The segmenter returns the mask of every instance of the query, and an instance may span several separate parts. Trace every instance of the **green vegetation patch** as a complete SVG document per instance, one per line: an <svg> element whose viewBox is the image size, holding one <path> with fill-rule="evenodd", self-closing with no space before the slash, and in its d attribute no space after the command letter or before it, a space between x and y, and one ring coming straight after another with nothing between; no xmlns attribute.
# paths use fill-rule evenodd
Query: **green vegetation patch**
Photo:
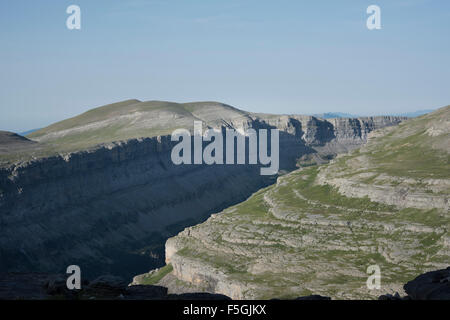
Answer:
<svg viewBox="0 0 450 320"><path fill-rule="evenodd" d="M173 271L173 266L170 264L168 264L147 276L143 277L142 281L141 282L142 285L154 285L158 283L162 278L168 274Z"/></svg>

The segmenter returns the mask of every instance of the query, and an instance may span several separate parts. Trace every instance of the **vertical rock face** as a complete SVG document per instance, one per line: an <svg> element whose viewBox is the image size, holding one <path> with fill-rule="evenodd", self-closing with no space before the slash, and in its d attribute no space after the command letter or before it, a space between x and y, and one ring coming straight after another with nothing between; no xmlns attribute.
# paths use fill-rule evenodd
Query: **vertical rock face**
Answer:
<svg viewBox="0 0 450 320"><path fill-rule="evenodd" d="M93 148L5 164L0 167L0 271L27 271L64 272L67 265L78 264L86 276L92 277L101 274L110 273L128 277L164 265L164 242L187 226L204 221L210 214L242 201L259 189L272 183L276 177L260 175L258 165L174 165L169 157L173 143L168 135L147 138L129 139L122 142L110 142ZM399 123L401 118L336 119L328 121L306 116L281 116L248 114L234 119L215 119L207 125L213 127L244 129L249 128L280 128L280 170L293 170L298 158L308 154L326 158L364 143L368 132L378 128ZM59 134L46 132L45 139ZM1 155L12 156L5 150ZM68 133L65 128L63 138Z"/></svg>
<svg viewBox="0 0 450 320"><path fill-rule="evenodd" d="M49 158L2 170L2 190L0 223L2 227L0 238L0 265L2 270L13 271L39 270L46 271L63 271L69 264L79 264L86 275L97 275L106 271L127 276L135 275L137 270L145 271L163 262L163 244L166 238L187 225L195 224L208 216L209 212L219 210L229 205L243 200L252 192L269 183L271 178L260 176L257 167L237 166L225 166L220 170L212 166L200 165L174 166L170 159L170 143L167 136L160 139L154 138L133 141L89 152L75 153L65 158L59 157Z"/></svg>

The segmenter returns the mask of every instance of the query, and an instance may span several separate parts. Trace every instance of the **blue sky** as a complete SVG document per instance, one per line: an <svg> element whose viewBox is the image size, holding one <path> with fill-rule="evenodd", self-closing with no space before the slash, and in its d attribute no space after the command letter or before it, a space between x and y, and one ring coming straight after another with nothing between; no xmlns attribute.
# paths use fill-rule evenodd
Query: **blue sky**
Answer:
<svg viewBox="0 0 450 320"><path fill-rule="evenodd" d="M212 100L224 102L249 111L307 114L334 111L369 115L404 112L450 105L450 0L395 0L383 1L343 0L337 1L191 0L187 1L139 0L44 0L34 1L0 1L0 130L21 131L44 126L101 105L131 98L143 100L165 100L181 102ZM372 4L380 5L382 29L371 31L366 28L366 8ZM66 9L71 3L81 7L81 30L67 30L66 25Z"/></svg>

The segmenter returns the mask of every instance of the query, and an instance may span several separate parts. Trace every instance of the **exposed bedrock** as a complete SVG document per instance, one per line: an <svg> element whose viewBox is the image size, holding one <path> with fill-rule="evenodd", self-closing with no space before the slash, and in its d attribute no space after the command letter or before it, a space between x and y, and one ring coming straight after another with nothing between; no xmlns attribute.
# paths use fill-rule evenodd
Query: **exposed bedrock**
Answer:
<svg viewBox="0 0 450 320"><path fill-rule="evenodd" d="M247 200L210 217L206 222L187 228L166 242L166 267L135 277L135 282L154 281L175 293L197 290L224 294L234 299L256 299L289 298L313 294L318 294L336 299L398 299L406 292L409 299L433 299L447 297L450 249L448 197L449 193L450 111L450 105L427 115L404 122L397 126L374 132L368 143L349 153L338 156L328 163L318 166L306 166L278 177L277 183L255 193ZM381 280L379 288L371 288L367 281L372 267L379 268ZM337 136L322 146L306 145L322 151L340 144ZM428 273L412 281L419 274L442 268L439 272ZM331 136L322 127L322 138ZM340 136L345 137L345 129Z"/></svg>
<svg viewBox="0 0 450 320"><path fill-rule="evenodd" d="M0 271L17 271L64 272L67 265L78 264L86 277L109 273L129 278L135 275L163 265L165 241L185 228L203 221L213 213L244 200L254 192L275 181L275 176L260 176L259 166L241 165L174 165L169 157L173 143L168 135L106 144L89 150L20 162L0 168ZM294 170L298 158L308 154L321 159L349 150L364 143L369 132L375 129L399 123L402 119L394 117L380 117L360 119L338 119L327 121L312 117L294 116L260 116L237 123L222 123L222 127L243 128L280 128L280 170Z"/></svg>

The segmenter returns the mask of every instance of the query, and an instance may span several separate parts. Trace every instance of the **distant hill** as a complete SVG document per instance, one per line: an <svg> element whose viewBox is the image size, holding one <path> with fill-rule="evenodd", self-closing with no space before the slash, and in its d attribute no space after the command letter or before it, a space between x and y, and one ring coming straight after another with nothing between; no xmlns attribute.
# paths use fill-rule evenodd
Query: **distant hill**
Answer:
<svg viewBox="0 0 450 320"><path fill-rule="evenodd" d="M352 114L339 112L325 112L327 113L313 114L313 116L318 117L323 119L342 118L356 118L360 117L360 116Z"/></svg>
<svg viewBox="0 0 450 320"><path fill-rule="evenodd" d="M346 113L340 112L325 112L327 113L323 113L313 114L313 116L324 119L341 118L353 118L364 117L364 116ZM412 112L388 114L381 114L383 115L404 117L413 118L432 112L436 110L434 109L425 109L423 110L419 110Z"/></svg>
<svg viewBox="0 0 450 320"><path fill-rule="evenodd" d="M36 147L37 143L15 133L10 132L6 131L0 131L0 155L4 156L10 153L21 152L28 150L32 150Z"/></svg>
<svg viewBox="0 0 450 320"><path fill-rule="evenodd" d="M393 114L393 115L398 116L402 116L412 118L418 117L425 114L430 113L436 110L434 109L427 109L423 110L419 110L414 112L401 113L397 114Z"/></svg>
<svg viewBox="0 0 450 320"><path fill-rule="evenodd" d="M25 136L34 132L40 130L40 128L35 128L37 129L33 129L26 131L18 133L16 134L23 136Z"/></svg>

